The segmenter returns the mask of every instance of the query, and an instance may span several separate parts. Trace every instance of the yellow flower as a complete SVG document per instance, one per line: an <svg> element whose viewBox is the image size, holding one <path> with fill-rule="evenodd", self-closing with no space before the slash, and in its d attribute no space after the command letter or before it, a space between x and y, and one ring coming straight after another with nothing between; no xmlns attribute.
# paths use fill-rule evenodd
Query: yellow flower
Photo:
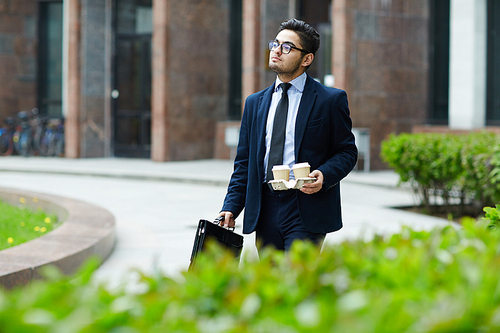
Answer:
<svg viewBox="0 0 500 333"><path fill-rule="evenodd" d="M42 227L41 229L40 227L40 232L44 233L45 231L46 233L47 229L46 227Z"/></svg>
<svg viewBox="0 0 500 333"><path fill-rule="evenodd" d="M21 226L24 227L25 226L25 222L21 222Z"/></svg>
<svg viewBox="0 0 500 333"><path fill-rule="evenodd" d="M35 226L34 229L34 231L39 231L40 229L40 227L39 226Z"/></svg>
<svg viewBox="0 0 500 333"><path fill-rule="evenodd" d="M51 222L51 221L50 217L46 217L44 220L45 223L50 224Z"/></svg>
<svg viewBox="0 0 500 333"><path fill-rule="evenodd" d="M38 202L38 198L34 197L33 200L33 202L37 203Z"/></svg>
<svg viewBox="0 0 500 333"><path fill-rule="evenodd" d="M15 241L14 240L12 237L9 237L7 240L8 243L11 244Z"/></svg>
<svg viewBox="0 0 500 333"><path fill-rule="evenodd" d="M20 197L19 200L20 203L24 204L26 201L24 197Z"/></svg>

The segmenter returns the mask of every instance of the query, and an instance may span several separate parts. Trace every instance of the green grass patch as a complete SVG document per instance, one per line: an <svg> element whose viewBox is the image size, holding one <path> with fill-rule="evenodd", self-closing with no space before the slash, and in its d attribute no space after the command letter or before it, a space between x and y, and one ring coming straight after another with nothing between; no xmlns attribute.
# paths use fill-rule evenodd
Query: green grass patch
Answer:
<svg viewBox="0 0 500 333"><path fill-rule="evenodd" d="M60 224L56 215L44 212L41 207L35 210L30 208L25 205L27 199L22 197L19 199L20 203L17 207L1 201L0 202L0 250L15 246L36 238L41 236L54 229ZM37 198L31 198L35 203L38 201Z"/></svg>

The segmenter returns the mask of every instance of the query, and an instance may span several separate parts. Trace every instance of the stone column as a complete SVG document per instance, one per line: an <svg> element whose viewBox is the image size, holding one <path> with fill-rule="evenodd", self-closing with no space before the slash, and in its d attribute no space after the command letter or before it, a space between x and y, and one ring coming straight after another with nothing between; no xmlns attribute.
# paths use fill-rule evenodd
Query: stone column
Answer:
<svg viewBox="0 0 500 333"><path fill-rule="evenodd" d="M243 29L242 72L242 98L243 100L251 94L260 90L260 70L259 65L261 45L260 40L260 27L261 23L260 18L260 0L243 0ZM245 105L242 102L242 107Z"/></svg>
<svg viewBox="0 0 500 333"><path fill-rule="evenodd" d="M152 73L152 100L151 104L152 112L151 147L151 157L153 161L165 161L169 160L168 129L169 95L169 69L168 65L169 43L168 33L169 13L169 0L155 0L153 3L153 25L152 48L152 68L154 69Z"/></svg>
<svg viewBox="0 0 500 333"><path fill-rule="evenodd" d="M449 100L449 126L453 129L468 129L481 128L485 126L486 104L486 65L487 17L486 0L452 0L450 4L450 67Z"/></svg>
<svg viewBox="0 0 500 333"><path fill-rule="evenodd" d="M80 157L80 124L81 90L80 55L80 47L81 49L80 38L81 33L80 26L80 22L81 8L79 0L69 0L65 2L64 23L68 30L64 44L67 45L66 66L64 82L67 84L66 96L62 97L67 101L67 110L64 111L66 115L65 126L65 156L69 158L76 158Z"/></svg>
<svg viewBox="0 0 500 333"><path fill-rule="evenodd" d="M79 116L80 126L80 157L84 158L93 157L100 157L104 156L106 140L109 140L105 136L105 104L109 102L109 96L105 96L107 82L105 73L106 69L106 56L111 55L106 50L106 12L112 8L106 8L106 2L101 0L84 0L80 16L80 25L81 29L80 38L80 87L81 91Z"/></svg>
<svg viewBox="0 0 500 333"><path fill-rule="evenodd" d="M347 3L348 0L340 0L334 1L332 0L332 61L332 70L335 82L334 86L348 91L349 77L349 73L348 73L350 65L349 58L350 60L351 36L351 31L350 27L351 23L348 14L349 9Z"/></svg>

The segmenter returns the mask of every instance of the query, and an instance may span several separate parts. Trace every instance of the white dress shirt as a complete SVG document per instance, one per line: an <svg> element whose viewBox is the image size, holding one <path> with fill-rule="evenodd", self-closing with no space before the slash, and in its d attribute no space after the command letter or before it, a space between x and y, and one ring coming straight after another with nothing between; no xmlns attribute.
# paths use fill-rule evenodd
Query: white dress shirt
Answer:
<svg viewBox="0 0 500 333"><path fill-rule="evenodd" d="M297 115L300 102L303 92L307 76L305 72L303 74L291 81L292 86L287 91L289 103L288 106L288 110L284 149L283 164L287 165L291 168L295 163L295 128ZM264 170L267 170L273 125L277 106L282 94L282 90L280 86L283 82L277 78L275 82L275 86L268 115L266 127L266 136L265 140L266 144L266 152L264 162ZM292 170L290 173L290 179L295 179Z"/></svg>

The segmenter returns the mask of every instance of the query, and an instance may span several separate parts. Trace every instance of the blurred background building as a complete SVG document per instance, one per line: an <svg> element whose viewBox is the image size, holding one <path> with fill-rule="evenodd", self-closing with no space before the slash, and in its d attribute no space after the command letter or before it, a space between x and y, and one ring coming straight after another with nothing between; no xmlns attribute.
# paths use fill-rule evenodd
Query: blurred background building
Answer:
<svg viewBox="0 0 500 333"><path fill-rule="evenodd" d="M267 41L275 37L280 22L291 17L301 18L315 26L322 36L322 45L308 74L326 84L347 90L353 122L359 134L369 134L365 149L372 170L386 167L379 158L380 142L391 133L422 131L442 131L493 129L500 124L500 0L492 0L139 0L0 0L0 120L37 106L42 115L66 118L66 157L137 157L163 161L232 157L234 138L246 96L270 85L276 76L267 67Z"/></svg>

